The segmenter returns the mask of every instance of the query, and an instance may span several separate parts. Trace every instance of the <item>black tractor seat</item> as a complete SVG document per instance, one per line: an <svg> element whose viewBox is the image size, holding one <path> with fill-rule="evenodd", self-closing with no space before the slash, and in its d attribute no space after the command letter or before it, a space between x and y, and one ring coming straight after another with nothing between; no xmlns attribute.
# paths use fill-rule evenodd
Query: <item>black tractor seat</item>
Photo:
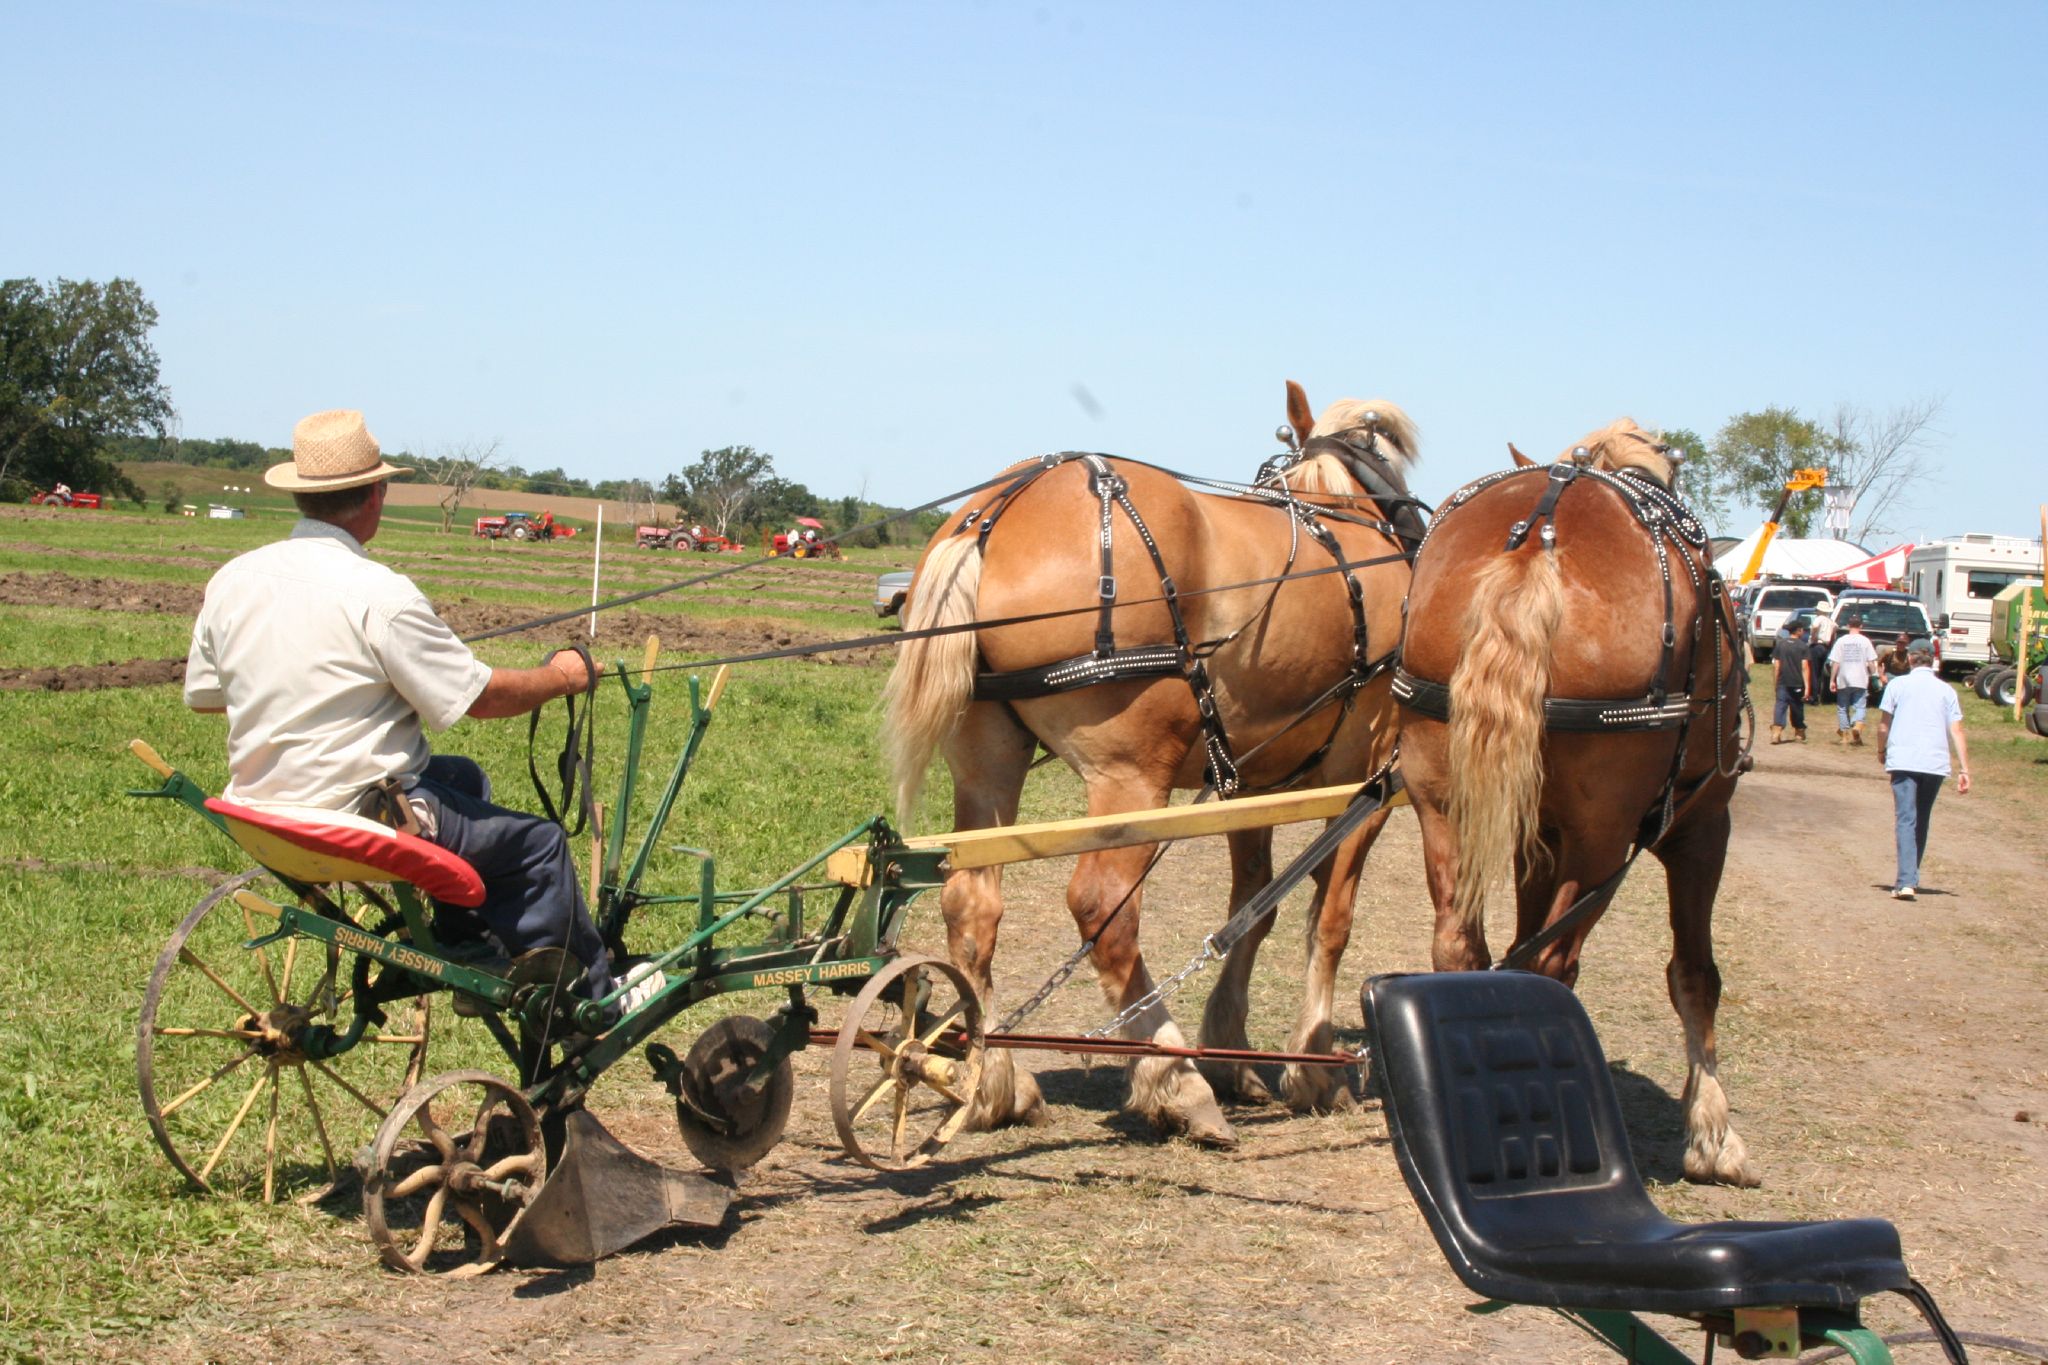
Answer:
<svg viewBox="0 0 2048 1365"><path fill-rule="evenodd" d="M1812 1308L1853 1314L1861 1300L1880 1291L1900 1291L1927 1312L1933 1304L1907 1271L1895 1226L1874 1217L1822 1222L1679 1223L1663 1215L1651 1201L1633 1162L1620 1108L1599 1040L1574 993L1546 976L1510 971L1378 976L1363 991L1363 1005L1389 1133L1407 1184L1450 1265L1467 1287L1494 1300L1568 1310L1650 1311L1719 1322L1742 1308Z"/></svg>

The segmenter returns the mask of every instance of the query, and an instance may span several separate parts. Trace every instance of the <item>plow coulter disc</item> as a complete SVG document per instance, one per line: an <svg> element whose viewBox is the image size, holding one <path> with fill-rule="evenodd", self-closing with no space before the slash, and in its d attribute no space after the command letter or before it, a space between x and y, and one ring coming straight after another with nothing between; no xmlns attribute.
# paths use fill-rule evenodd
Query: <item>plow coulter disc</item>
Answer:
<svg viewBox="0 0 2048 1365"><path fill-rule="evenodd" d="M675 1114L688 1150L706 1167L733 1174L753 1166L779 1141L787 1126L794 1090L793 1067L785 1057L762 1082L752 1079L773 1039L772 1029L765 1021L751 1016L733 1015L717 1021L698 1038L683 1063Z"/></svg>
<svg viewBox="0 0 2048 1365"><path fill-rule="evenodd" d="M290 939L253 950L243 946L276 924L237 902L235 892L252 889L274 902L287 894L259 871L227 881L203 898L173 932L150 977L137 1025L137 1071L143 1109L157 1142L174 1167L196 1187L209 1193L269 1201L290 1196L320 1197L354 1177L354 1157L373 1137L393 1102L419 1075L436 1020L425 997L386 1003L386 1024L371 1027L353 1049L334 1057L309 1056L303 1047L309 1029L344 1029L352 1015L348 956L331 959L324 946L310 939Z"/></svg>

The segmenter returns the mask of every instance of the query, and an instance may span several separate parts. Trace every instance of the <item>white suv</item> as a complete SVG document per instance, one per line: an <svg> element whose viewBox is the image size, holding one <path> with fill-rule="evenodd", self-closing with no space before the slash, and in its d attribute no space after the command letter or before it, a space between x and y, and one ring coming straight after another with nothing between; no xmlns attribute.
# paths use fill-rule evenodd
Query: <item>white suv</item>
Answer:
<svg viewBox="0 0 2048 1365"><path fill-rule="evenodd" d="M1746 608L1749 624L1752 653L1759 658L1767 658L1774 646L1776 630L1795 612L1810 608L1826 613L1833 604L1835 594L1829 588L1811 584L1765 583L1753 589Z"/></svg>

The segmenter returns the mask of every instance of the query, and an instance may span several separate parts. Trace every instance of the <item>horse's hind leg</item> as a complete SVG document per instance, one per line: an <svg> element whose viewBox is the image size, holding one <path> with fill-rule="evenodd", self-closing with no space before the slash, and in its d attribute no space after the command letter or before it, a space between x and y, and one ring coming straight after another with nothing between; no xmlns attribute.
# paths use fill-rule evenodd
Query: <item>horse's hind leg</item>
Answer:
<svg viewBox="0 0 2048 1365"><path fill-rule="evenodd" d="M1357 887L1366 855L1391 812L1384 808L1368 817L1314 873L1316 892L1311 901L1306 935L1307 967L1302 1008L1288 1050L1300 1053L1329 1052L1334 1048L1334 996L1337 971L1351 934ZM1342 1073L1337 1067L1289 1065L1283 1075L1283 1098L1296 1111L1327 1112L1349 1096L1342 1089Z"/></svg>
<svg viewBox="0 0 2048 1365"><path fill-rule="evenodd" d="M1668 992L1685 1030L1688 1070L1683 1096L1687 1141L1682 1169L1687 1179L1749 1187L1761 1184L1761 1175L1730 1123L1728 1102L1718 1079L1715 1019L1722 985L1712 950L1711 915L1723 869L1731 821L1725 806L1696 813L1675 829L1655 851L1666 868L1675 949L1667 969Z"/></svg>
<svg viewBox="0 0 2048 1365"><path fill-rule="evenodd" d="M1270 930L1273 918L1269 915L1254 925L1229 953L1205 1006L1201 1035L1204 1046L1250 1050L1246 1026L1249 984L1258 949ZM1229 833L1233 885L1229 904L1232 915L1272 880L1271 829L1267 827ZM1272 1095L1252 1064L1204 1061L1199 1067L1217 1094L1253 1103L1269 1103Z"/></svg>
<svg viewBox="0 0 2048 1365"><path fill-rule="evenodd" d="M990 703L972 704L955 734L946 742L946 756L954 781L954 829L972 829L1012 823L1037 740L1005 707ZM992 962L1002 910L1001 867L953 870L947 877L940 895L951 959L977 984L986 1010L993 1007ZM980 1087L967 1119L969 1128L986 1129L1018 1122L1035 1124L1044 1122L1044 1104L1031 1074L1016 1068L1010 1049L987 1049Z"/></svg>

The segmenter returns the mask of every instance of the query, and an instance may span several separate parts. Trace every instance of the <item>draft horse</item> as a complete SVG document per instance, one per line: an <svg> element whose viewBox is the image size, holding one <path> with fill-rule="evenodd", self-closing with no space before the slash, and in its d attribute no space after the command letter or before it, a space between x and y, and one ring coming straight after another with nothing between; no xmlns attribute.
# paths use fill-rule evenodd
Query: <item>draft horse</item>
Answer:
<svg viewBox="0 0 2048 1365"><path fill-rule="evenodd" d="M1409 574L1406 553L1423 529L1405 479L1416 452L1413 424L1394 404L1341 399L1315 420L1300 386L1289 383L1289 420L1302 446L1297 464L1230 497L1193 491L1172 472L1104 456L1051 456L1014 467L1016 477L940 529L923 552L902 617L907 632L1081 607L1076 614L904 642L886 694L885 739L906 827L933 754L942 754L953 777L955 829L1011 824L1039 745L1082 776L1090 816L1160 807L1174 790L1215 785L1223 794L1364 780L1391 762L1395 733L1390 671ZM1138 944L1143 884L1156 844L1081 855L1066 896L1111 1010L1124 1014L1154 989ZM1307 932L1307 989L1289 1048L1326 1051L1331 1044L1335 969L1348 940L1359 868L1387 813L1368 817L1317 870ZM1248 1065L1200 1071L1185 1059L1144 1058L1131 1067L1129 1106L1164 1130L1222 1146L1235 1140L1211 1087L1245 1099L1271 1098ZM940 894L951 956L989 998L1002 902L1000 868L952 871ZM1201 1036L1207 1045L1245 1047L1246 987L1270 918L1231 949L1206 1008ZM969 1122L984 1126L1043 1117L1037 1084L994 1050ZM1270 829L1230 834L1233 910L1272 880ZM1290 1068L1282 1092L1297 1109L1328 1107L1338 1094L1328 1070ZM1162 1000L1123 1023L1124 1035L1179 1046L1185 1040Z"/></svg>
<svg viewBox="0 0 2048 1365"><path fill-rule="evenodd" d="M1574 985L1586 939L1637 852L1649 851L1665 866L1674 946L1666 981L1687 1040L1685 1175L1690 1179L1753 1186L1760 1178L1731 1122L1717 1067L1714 1021L1722 983L1712 954L1711 917L1730 833L1729 804L1753 734L1737 618L1712 563L1704 530L1671 488L1678 459L1626 417L1587 438L1546 469L1514 452L1519 467L1470 483L1443 504L1415 564L1400 671L1402 771L1419 820L1436 923L1432 960L1439 971L1489 966L1483 916L1488 882L1512 860L1517 909L1515 943L1506 960Z"/></svg>

